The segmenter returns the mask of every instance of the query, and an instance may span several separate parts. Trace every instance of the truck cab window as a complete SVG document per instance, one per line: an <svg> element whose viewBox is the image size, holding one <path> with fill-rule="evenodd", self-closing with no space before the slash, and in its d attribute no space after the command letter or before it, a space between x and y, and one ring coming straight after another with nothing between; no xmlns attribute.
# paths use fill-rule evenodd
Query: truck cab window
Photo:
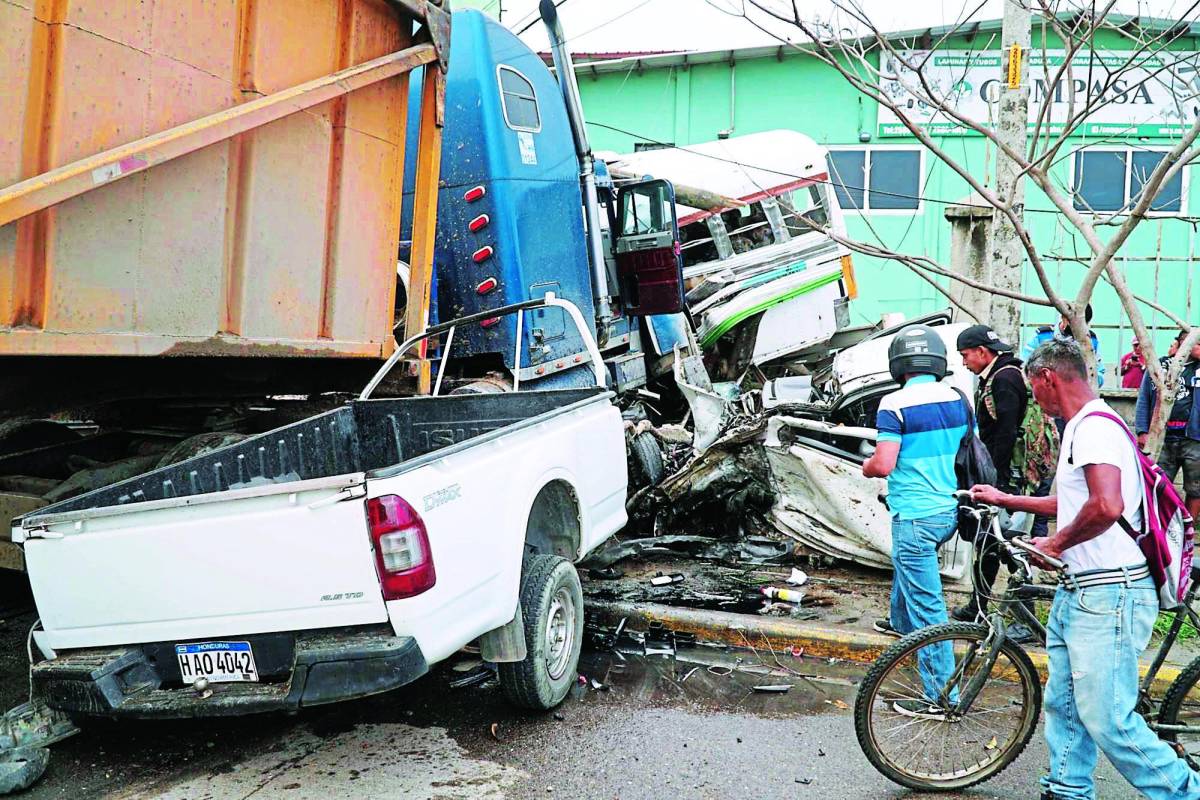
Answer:
<svg viewBox="0 0 1200 800"><path fill-rule="evenodd" d="M531 82L523 75L511 67L501 65L498 69L499 82L503 112L506 124L514 130L536 132L541 130L540 116L536 94Z"/></svg>
<svg viewBox="0 0 1200 800"><path fill-rule="evenodd" d="M673 209L670 204L670 198L660 185L648 185L644 187L630 187L627 191L627 199L623 206L624 215L621 227L622 235L671 232L674 225Z"/></svg>

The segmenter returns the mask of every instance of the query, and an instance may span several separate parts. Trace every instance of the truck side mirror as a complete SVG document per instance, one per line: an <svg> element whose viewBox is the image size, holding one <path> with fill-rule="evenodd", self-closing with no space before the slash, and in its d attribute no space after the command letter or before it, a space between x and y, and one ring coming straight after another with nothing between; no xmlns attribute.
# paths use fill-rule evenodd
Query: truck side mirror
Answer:
<svg viewBox="0 0 1200 800"><path fill-rule="evenodd" d="M626 313L633 316L645 316L678 313L685 309L680 242L676 217L674 191L671 183L664 180L650 180L622 187L618 193L618 230L614 247L622 305Z"/></svg>

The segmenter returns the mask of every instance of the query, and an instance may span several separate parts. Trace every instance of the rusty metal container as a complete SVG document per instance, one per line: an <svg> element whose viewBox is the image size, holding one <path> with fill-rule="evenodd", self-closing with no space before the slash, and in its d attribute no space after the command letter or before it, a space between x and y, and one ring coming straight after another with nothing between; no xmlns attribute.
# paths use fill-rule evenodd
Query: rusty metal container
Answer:
<svg viewBox="0 0 1200 800"><path fill-rule="evenodd" d="M18 0L0 6L0 356L288 356L382 357L391 347L409 71L439 57L419 0Z"/></svg>

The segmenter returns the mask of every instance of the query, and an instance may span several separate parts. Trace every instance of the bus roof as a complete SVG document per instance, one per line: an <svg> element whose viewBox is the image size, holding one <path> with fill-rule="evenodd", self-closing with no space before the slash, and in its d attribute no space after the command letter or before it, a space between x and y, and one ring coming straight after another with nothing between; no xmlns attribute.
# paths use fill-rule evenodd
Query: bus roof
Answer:
<svg viewBox="0 0 1200 800"><path fill-rule="evenodd" d="M811 138L796 131L779 129L698 144L641 151L609 159L611 166L624 171L699 188L749 204L770 196L778 196L805 185L827 180L826 149ZM679 205L677 209L681 226L703 219L715 212Z"/></svg>

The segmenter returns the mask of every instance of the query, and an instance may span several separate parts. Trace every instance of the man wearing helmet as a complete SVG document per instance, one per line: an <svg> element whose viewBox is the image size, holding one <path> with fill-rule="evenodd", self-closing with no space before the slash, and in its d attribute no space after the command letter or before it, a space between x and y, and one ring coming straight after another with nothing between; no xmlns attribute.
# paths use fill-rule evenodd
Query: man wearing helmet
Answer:
<svg viewBox="0 0 1200 800"><path fill-rule="evenodd" d="M912 325L900 330L889 347L889 371L901 388L881 399L877 416L877 448L862 468L864 476L888 478L888 504L892 517L892 560L895 567L889 619L875 622L876 630L900 636L918 629L948 621L937 557L937 547L954 535L957 518L955 456L968 429L969 413L965 400L950 386L939 381L947 372L946 346L937 334L925 325ZM926 693L926 700L897 700L896 712L925 719L945 717L935 700L954 667L949 642L926 647L918 654L918 666Z"/></svg>

